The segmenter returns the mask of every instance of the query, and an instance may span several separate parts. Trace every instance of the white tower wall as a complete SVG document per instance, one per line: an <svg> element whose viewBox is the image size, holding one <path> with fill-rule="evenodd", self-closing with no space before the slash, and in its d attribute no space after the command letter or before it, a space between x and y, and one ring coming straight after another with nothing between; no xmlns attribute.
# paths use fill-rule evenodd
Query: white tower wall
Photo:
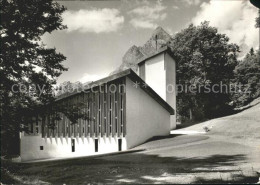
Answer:
<svg viewBox="0 0 260 185"><path fill-rule="evenodd" d="M144 68L143 71L139 69L139 73L141 72L145 74L139 74L143 80L159 95L175 110L175 114L171 116L171 129L175 129L176 127L176 63L174 59L166 52L168 51L164 51L150 58L146 59L146 61L142 64L140 64L145 66L138 66Z"/></svg>

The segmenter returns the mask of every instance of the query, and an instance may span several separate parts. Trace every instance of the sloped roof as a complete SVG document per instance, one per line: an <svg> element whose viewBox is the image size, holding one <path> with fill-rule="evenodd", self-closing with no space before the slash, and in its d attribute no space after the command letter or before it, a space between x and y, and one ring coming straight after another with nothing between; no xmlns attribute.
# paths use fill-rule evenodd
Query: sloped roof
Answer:
<svg viewBox="0 0 260 185"><path fill-rule="evenodd" d="M89 88L82 89L82 91L76 91L71 93L67 93L63 95L56 98L56 101L60 101L60 100L68 98L73 96L77 94L83 93L92 88L97 87L101 85L105 84L124 77L129 77L133 82L137 82L140 84L146 83L131 69L128 69L123 71L109 76L102 79L98 80L94 82L89 83L88 86ZM139 87L145 91L148 94L155 100L163 107L172 115L176 114L175 113L174 109L164 100L149 86L144 86L140 85Z"/></svg>

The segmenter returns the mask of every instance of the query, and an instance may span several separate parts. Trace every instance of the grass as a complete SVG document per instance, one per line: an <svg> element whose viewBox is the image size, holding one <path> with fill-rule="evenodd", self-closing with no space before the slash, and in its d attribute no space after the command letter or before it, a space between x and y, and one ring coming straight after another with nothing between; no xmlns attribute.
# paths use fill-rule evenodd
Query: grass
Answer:
<svg viewBox="0 0 260 185"><path fill-rule="evenodd" d="M53 184L67 184L106 183L104 184L115 183L183 183L186 176L190 176L192 182L201 183L241 183L246 181L253 183L258 181L257 175L253 172L248 175L242 174L239 164L247 159L247 155L231 153L228 155L204 155L197 156L199 151L211 150L211 148L219 148L223 143L203 143L187 147L183 147L183 145L179 145L171 147L167 146L154 150L148 150L143 152L129 153L116 155L87 158L71 159L60 161L53 161L33 163L11 163L4 161L2 165L10 174L3 173L6 177L2 179L2 183L9 184L16 183L19 179L19 183L29 184L28 182L38 183L36 184L47 182ZM170 152L177 150L182 154L178 156L178 151L173 156ZM167 142L174 142L174 139L188 136L178 136ZM162 154L168 154L168 156L162 156ZM190 153L185 155L185 152ZM207 140L200 140L203 142ZM11 177L17 177L12 179Z"/></svg>

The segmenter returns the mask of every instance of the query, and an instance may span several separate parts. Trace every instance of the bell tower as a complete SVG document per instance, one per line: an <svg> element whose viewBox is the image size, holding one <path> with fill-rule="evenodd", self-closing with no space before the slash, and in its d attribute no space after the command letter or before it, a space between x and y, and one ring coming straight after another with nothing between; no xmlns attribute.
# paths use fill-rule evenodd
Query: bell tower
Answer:
<svg viewBox="0 0 260 185"><path fill-rule="evenodd" d="M164 100L176 111L176 67L176 63L173 57L173 53L171 51L168 47L164 47L157 50L156 51L153 55L147 57L143 60L138 63L139 70L139 76ZM177 128L176 127L176 113L175 111L175 115L171 115L171 129Z"/></svg>

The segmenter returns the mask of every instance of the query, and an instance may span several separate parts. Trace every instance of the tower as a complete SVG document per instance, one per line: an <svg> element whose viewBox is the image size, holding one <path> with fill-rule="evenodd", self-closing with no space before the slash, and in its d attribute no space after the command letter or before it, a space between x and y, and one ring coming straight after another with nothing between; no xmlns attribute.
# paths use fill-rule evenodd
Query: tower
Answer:
<svg viewBox="0 0 260 185"><path fill-rule="evenodd" d="M159 49L152 55L147 57L138 63L139 69L139 76L164 100L175 110L176 110L176 63L173 57L173 53L171 51L168 47L164 47ZM171 129L177 128L176 127L176 111L175 114L171 116Z"/></svg>

